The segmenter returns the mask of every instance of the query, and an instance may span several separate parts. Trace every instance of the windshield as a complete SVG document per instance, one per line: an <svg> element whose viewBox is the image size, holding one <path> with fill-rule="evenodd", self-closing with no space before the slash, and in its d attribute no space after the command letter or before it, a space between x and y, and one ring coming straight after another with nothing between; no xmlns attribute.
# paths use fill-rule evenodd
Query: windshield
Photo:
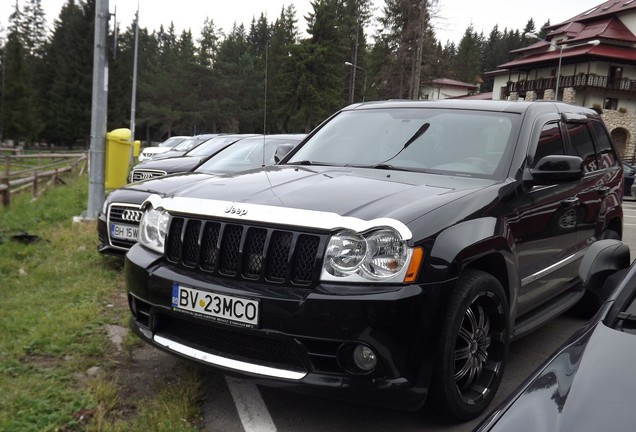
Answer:
<svg viewBox="0 0 636 432"><path fill-rule="evenodd" d="M518 115L508 113L470 110L419 108L396 108L392 109L369 109L342 112L317 132L287 163L318 164L348 166L365 166L378 168L433 172L447 172L490 177L496 175L505 154L511 150L517 124L520 120Z"/></svg>
<svg viewBox="0 0 636 432"><path fill-rule="evenodd" d="M179 151L186 151L194 147L201 141L199 138L195 137L191 137L191 138L186 139L180 143L175 146L172 150Z"/></svg>
<svg viewBox="0 0 636 432"><path fill-rule="evenodd" d="M217 173L236 172L261 167L264 161L266 165L273 165L276 148L282 145L289 144L293 146L297 145L302 139L304 135L297 138L283 138L258 137L246 138L219 152L195 170L201 172ZM265 148L265 158L263 161L263 148Z"/></svg>
<svg viewBox="0 0 636 432"><path fill-rule="evenodd" d="M226 136L220 136L212 138L206 141L187 152L187 156L201 157L205 156L209 156L215 153L225 146L225 145L238 140L241 138L234 135L228 135Z"/></svg>
<svg viewBox="0 0 636 432"><path fill-rule="evenodd" d="M160 143L158 147L170 148L174 147L186 139L186 137L180 136L175 136L177 137L172 137L161 143Z"/></svg>

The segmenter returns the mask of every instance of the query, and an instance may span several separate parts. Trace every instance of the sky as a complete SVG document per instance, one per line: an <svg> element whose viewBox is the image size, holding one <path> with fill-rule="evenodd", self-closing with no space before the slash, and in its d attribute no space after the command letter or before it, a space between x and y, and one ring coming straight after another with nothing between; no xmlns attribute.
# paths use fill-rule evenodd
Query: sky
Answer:
<svg viewBox="0 0 636 432"><path fill-rule="evenodd" d="M448 40L458 44L467 27L471 24L477 33L483 32L486 38L497 23L500 30L522 30L530 18L534 19L537 29L548 20L553 24L559 23L602 3L602 0L480 0L438 0L439 16L434 22L437 38L444 45ZM302 33L306 28L306 22L302 17L312 10L309 0L162 0L139 0L140 25L150 30L157 29L162 23L167 28L172 21L178 34L184 29L192 29L195 40L206 17L211 18L217 27L229 32L235 22L249 27L253 17L258 18L261 13L265 13L269 22L273 22L280 14L282 7L293 3L297 11L298 25ZM132 23L137 6L137 0L108 0L111 13L117 12L117 20L123 29ZM51 27L66 0L40 0ZM8 18L14 8L15 0L0 0L0 26L7 27ZM373 0L374 6L379 10L384 3L383 0ZM27 0L17 0L22 7Z"/></svg>

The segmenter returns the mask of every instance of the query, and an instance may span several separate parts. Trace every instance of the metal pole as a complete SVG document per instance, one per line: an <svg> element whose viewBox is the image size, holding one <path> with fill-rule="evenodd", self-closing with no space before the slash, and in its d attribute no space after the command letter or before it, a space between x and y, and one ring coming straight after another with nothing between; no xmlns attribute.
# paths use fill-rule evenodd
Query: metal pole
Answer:
<svg viewBox="0 0 636 432"><path fill-rule="evenodd" d="M132 92L131 99L130 136L130 142L134 143L135 129L136 103L137 72L138 56L138 46L139 2L136 14L135 27L134 57L133 62ZM129 166L132 166L133 162L133 150L134 146L132 144L130 148Z"/></svg>
<svg viewBox="0 0 636 432"><path fill-rule="evenodd" d="M350 82L350 104L354 104L354 98L356 79L357 60L358 50L358 45L359 31L360 25L358 20L356 20L356 37L354 55L353 63L352 76Z"/></svg>
<svg viewBox="0 0 636 432"><path fill-rule="evenodd" d="M91 122L89 157L89 176L88 205L85 217L92 220L97 216L104 198L104 191L105 141L107 121L108 69L107 48L106 44L107 34L107 26L110 14L108 0L96 0L95 25L94 31L93 74Z"/></svg>
<svg viewBox="0 0 636 432"><path fill-rule="evenodd" d="M363 92L363 96L362 101L365 102L366 98L367 79L367 73L366 69L363 69L365 73L364 77Z"/></svg>
<svg viewBox="0 0 636 432"><path fill-rule="evenodd" d="M555 95L555 101L558 101L559 81L560 79L561 67L563 51L563 45L560 45L560 50L558 66L556 78Z"/></svg>
<svg viewBox="0 0 636 432"><path fill-rule="evenodd" d="M2 59L2 72L1 91L2 91L0 103L0 146L3 142L4 138L3 132L4 124L4 118L6 110L5 103L5 77L6 67L5 67L7 55L6 48L6 43L3 38L1 41L3 47L4 47ZM4 28L0 28L0 30L4 31Z"/></svg>
<svg viewBox="0 0 636 432"><path fill-rule="evenodd" d="M2 93L1 99L0 122L0 144L2 144L4 137L3 133L4 123L4 119L6 110L5 101L5 75L6 67L5 69L6 59L6 43L5 45L5 50L3 54L2 69L2 81L1 85Z"/></svg>

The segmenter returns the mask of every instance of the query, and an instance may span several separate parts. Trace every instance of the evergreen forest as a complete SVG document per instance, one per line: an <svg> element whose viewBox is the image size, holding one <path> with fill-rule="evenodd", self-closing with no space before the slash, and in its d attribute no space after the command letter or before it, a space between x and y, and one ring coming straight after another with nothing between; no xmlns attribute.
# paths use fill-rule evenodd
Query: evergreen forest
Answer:
<svg viewBox="0 0 636 432"><path fill-rule="evenodd" d="M468 27L458 44L437 40L433 23L440 12L438 0L312 0L310 14L299 18L291 0L272 21L256 10L252 22L223 29L215 25L213 16L206 17L195 38L190 29L177 34L172 22L153 30L138 27L138 70L135 138L147 143L161 141L173 135L192 135L204 133L306 133L338 109L353 102L389 99L417 99L422 97L421 86L434 79L447 78L480 85L480 92L492 91L492 82L483 74L514 58L510 51L529 45L522 34L539 31L530 17L524 29L494 27L487 36ZM0 53L2 80L0 99L0 142L8 141L30 145L88 148L90 131L95 0L67 0L49 29L40 0L15 0L15 5L7 23L0 23ZM108 130L129 126L130 120L135 32L135 21L117 27L112 17L109 25Z"/></svg>

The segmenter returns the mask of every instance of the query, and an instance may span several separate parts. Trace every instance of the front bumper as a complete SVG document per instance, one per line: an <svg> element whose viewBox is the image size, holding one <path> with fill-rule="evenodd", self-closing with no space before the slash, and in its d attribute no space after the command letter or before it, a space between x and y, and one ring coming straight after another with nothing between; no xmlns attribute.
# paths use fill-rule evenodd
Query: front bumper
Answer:
<svg viewBox="0 0 636 432"><path fill-rule="evenodd" d="M286 287L211 277L171 266L160 256L136 244L126 255L125 271L129 304L132 312L131 327L142 339L160 349L230 373L252 378L263 384L286 387L304 392L410 410L419 408L424 404L428 391L439 330L442 294L449 291L444 284L361 288L362 293L351 287L322 284L312 288ZM260 303L260 320L257 328L245 328L216 322L176 310L171 304L173 283L217 294L254 299ZM365 374L356 368L352 359L353 348L360 343L372 348L378 360L377 368Z"/></svg>

